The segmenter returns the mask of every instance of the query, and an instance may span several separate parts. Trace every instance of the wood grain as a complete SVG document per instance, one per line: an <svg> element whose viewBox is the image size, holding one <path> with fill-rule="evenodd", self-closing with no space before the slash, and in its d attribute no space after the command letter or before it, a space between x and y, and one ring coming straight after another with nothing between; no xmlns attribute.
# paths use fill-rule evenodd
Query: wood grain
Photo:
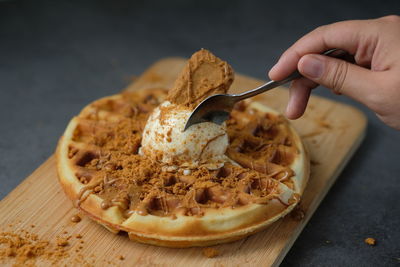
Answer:
<svg viewBox="0 0 400 267"><path fill-rule="evenodd" d="M56 236L66 231L70 235L81 234L85 242L79 254L74 251L79 242L71 242L69 256L63 264L73 265L77 257L85 257L96 266L260 266L271 266L279 264L340 173L363 139L366 125L366 118L362 113L352 107L319 97L312 96L305 116L293 122L294 127L298 130L309 150L312 162L310 180L301 202L301 208L306 216L300 220L289 215L273 224L266 230L242 240L227 244L215 246L221 253L217 258L207 258L203 256L201 248L171 249L139 244L129 240L125 234L115 235L86 218L76 224L69 221L77 212L66 197L58 183L54 157L52 156L0 202L0 226L2 231L9 229L16 231L25 229L38 234L42 239L54 240ZM157 62L152 66L130 86L126 90L156 87L171 87L177 75L184 65L186 60L178 58L168 58ZM279 88L257 98L262 102L282 112L287 102L287 89ZM231 91L237 92L259 86L263 81L237 74ZM42 262L42 266L50 266L50 263ZM117 259L121 255L125 256L124 260Z"/></svg>

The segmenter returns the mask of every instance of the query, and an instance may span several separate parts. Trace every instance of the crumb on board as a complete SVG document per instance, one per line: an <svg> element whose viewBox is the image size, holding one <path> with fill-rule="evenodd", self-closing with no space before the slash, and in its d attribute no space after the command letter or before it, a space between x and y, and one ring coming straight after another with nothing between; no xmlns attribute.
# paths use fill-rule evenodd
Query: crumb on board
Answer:
<svg viewBox="0 0 400 267"><path fill-rule="evenodd" d="M74 215L70 218L71 222L76 223L80 222L81 220L81 216L80 218L79 214L75 214L77 215Z"/></svg>
<svg viewBox="0 0 400 267"><path fill-rule="evenodd" d="M57 242L53 242L39 238L38 234L31 233L23 229L15 231L0 232L0 264L6 264L10 263L13 266L36 266L37 261L46 261L53 265L58 262L67 258L69 254L63 246L59 246Z"/></svg>
<svg viewBox="0 0 400 267"><path fill-rule="evenodd" d="M220 256L220 251L214 248L204 248L202 251L203 255L208 258L213 258L218 256L219 254Z"/></svg>
<svg viewBox="0 0 400 267"><path fill-rule="evenodd" d="M322 164L318 161L311 159L310 162L311 165L319 165Z"/></svg>
<svg viewBox="0 0 400 267"><path fill-rule="evenodd" d="M314 137L324 133L324 131L320 129L319 129L312 131L308 133L300 135L302 136L300 137L304 139Z"/></svg>
<svg viewBox="0 0 400 267"><path fill-rule="evenodd" d="M58 236L53 239L45 239L40 237L36 234L23 229L18 230L0 231L0 265L13 266L42 266L43 264L47 266L78 266L93 267L95 260L79 254L69 253L74 251L77 253L84 247L75 248L74 243L70 244L70 240L72 236L62 237ZM60 265L60 262L69 263L64 265Z"/></svg>
<svg viewBox="0 0 400 267"><path fill-rule="evenodd" d="M120 259L121 261L125 259L126 258L122 255L120 255L119 257L119 261Z"/></svg>
<svg viewBox="0 0 400 267"><path fill-rule="evenodd" d="M376 239L372 238L373 237L369 237L365 239L364 242L369 245L371 246L375 246L376 244Z"/></svg>
<svg viewBox="0 0 400 267"><path fill-rule="evenodd" d="M66 238L58 238L56 242L58 246L64 247L68 245L69 245L68 239Z"/></svg>
<svg viewBox="0 0 400 267"><path fill-rule="evenodd" d="M323 118L318 118L316 119L315 120L316 124L321 127L323 128L332 129L332 125L329 122Z"/></svg>
<svg viewBox="0 0 400 267"><path fill-rule="evenodd" d="M291 213L291 217L296 221L300 221L304 219L305 215L305 211L302 209L300 205L297 205L293 210Z"/></svg>

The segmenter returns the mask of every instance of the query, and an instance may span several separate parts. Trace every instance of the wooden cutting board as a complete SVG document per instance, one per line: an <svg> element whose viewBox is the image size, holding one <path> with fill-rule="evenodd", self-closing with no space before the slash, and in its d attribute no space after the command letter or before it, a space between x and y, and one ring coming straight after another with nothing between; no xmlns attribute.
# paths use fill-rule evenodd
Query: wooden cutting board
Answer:
<svg viewBox="0 0 400 267"><path fill-rule="evenodd" d="M282 260L348 161L360 144L365 134L366 118L362 113L352 107L316 96L312 96L305 116L293 122L294 127L298 130L310 152L311 158L311 176L300 205L301 209L276 222L266 230L244 239L232 243L214 246L221 254L214 258L206 258L202 253L202 248L172 249L140 244L129 240L126 234L115 235L87 218L76 224L71 221L71 217L78 213L64 194L57 180L54 155L52 156L0 202L0 230L18 232L24 229L37 234L43 239L54 241L57 235L72 235L69 246L65 247L69 255L65 260L66 266L80 265L77 260L83 257L95 266L257 266L279 265ZM175 58L167 58L157 62L125 90L156 87L170 87L185 63L185 59ZM282 112L287 102L287 89L279 88L258 97L260 101ZM263 81L237 74L231 91L237 92L259 86ZM83 244L73 237L78 234L82 235ZM51 262L41 261L39 265L50 266ZM304 218L297 216L304 211ZM119 259L120 255L124 256L123 260Z"/></svg>

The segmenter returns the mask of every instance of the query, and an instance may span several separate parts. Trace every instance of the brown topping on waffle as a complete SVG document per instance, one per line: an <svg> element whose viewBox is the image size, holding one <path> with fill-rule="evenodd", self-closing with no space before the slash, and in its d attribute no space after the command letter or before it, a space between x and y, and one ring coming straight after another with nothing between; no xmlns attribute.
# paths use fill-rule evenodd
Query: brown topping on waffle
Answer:
<svg viewBox="0 0 400 267"><path fill-rule="evenodd" d="M211 53L204 49L203 49L193 54L187 64L178 77L173 87L168 94L168 100L172 103L183 105L193 109L203 100L210 95L219 94L223 94L227 92L233 80L233 71L229 64L216 57Z"/></svg>
<svg viewBox="0 0 400 267"><path fill-rule="evenodd" d="M154 159L138 154L144 124L150 111L161 102L160 98L152 104L147 104L146 109L141 108L136 112L128 112L133 107L138 107L143 99L148 99L145 92L124 94L122 99L95 102L95 110L85 110L80 114L73 140L69 146L71 153L70 159L75 165L76 177L85 185L80 194L80 202L84 201L90 194L96 194L103 199L101 209L107 209L112 206L117 206L127 218L134 212L142 215L151 214L159 216L176 216L176 214L202 216L208 208L237 207L253 203L267 203L272 199L277 199L280 194L279 181L293 188L292 177L294 172L288 167L293 160L293 152L297 154L285 122L281 117L272 115L262 115L242 104L233 112L228 124L228 131L231 141L227 155L242 166L237 166L229 163L217 170L210 170L200 167L191 171L173 168L165 169ZM108 116L97 116L107 108ZM146 91L151 95L153 91Z"/></svg>
<svg viewBox="0 0 400 267"><path fill-rule="evenodd" d="M298 151L293 142L288 125L282 116L274 115L269 113L264 114L254 109L249 108L243 103L239 103L232 112L230 120L227 121L227 130L230 141L227 151L227 155L242 166L269 175L293 189L293 185L290 179L294 174L290 167Z"/></svg>

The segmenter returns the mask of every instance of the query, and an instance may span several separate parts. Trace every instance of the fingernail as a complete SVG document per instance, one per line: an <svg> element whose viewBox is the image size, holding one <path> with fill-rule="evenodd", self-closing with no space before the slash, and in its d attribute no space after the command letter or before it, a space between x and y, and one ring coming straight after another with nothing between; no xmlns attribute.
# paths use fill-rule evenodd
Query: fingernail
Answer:
<svg viewBox="0 0 400 267"><path fill-rule="evenodd" d="M322 75L324 71L324 63L318 56L312 55L307 55L302 58L302 61L299 67L300 67L300 72L304 74L306 76L313 78L320 78Z"/></svg>
<svg viewBox="0 0 400 267"><path fill-rule="evenodd" d="M268 75L275 70L273 69L276 69L278 64L279 63L277 63L269 70Z"/></svg>
<svg viewBox="0 0 400 267"><path fill-rule="evenodd" d="M285 117L289 119L290 119L292 118L291 105L289 102L288 104L285 111Z"/></svg>
<svg viewBox="0 0 400 267"><path fill-rule="evenodd" d="M293 89L293 81L290 86L289 94L289 98L285 112L285 116L289 119L293 118L292 117L292 107L294 103L294 100L292 96L291 97L291 92Z"/></svg>

